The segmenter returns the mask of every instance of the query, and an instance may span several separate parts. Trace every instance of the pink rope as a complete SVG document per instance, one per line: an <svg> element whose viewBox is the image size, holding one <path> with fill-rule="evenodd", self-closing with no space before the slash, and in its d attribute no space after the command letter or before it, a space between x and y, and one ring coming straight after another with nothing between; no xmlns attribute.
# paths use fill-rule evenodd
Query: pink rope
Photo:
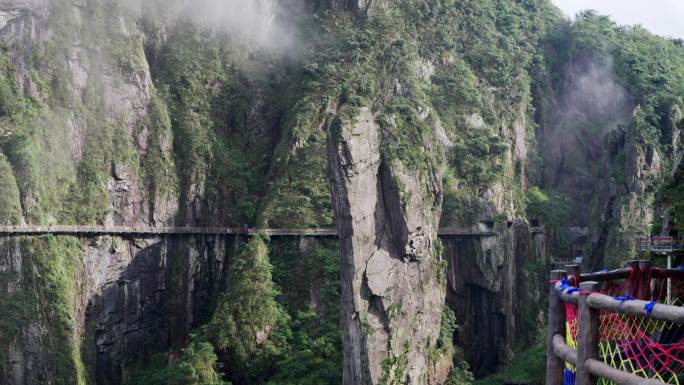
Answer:
<svg viewBox="0 0 684 385"><path fill-rule="evenodd" d="M644 328L648 326L649 318L642 316L628 316L606 311L600 311L600 338L602 343L611 345L615 355L620 353L622 361L617 363L618 368L629 371L633 365L637 374L649 377L661 376L666 382L670 379L675 379L684 373L684 331L678 337L674 336L675 331L667 332L663 327L649 331ZM627 279L604 283L599 291L604 294L616 297L627 297L663 303L667 296L667 278L653 278L648 270L637 269L632 270ZM578 309L577 305L565 302L565 306L567 325L572 339L576 341L578 329ZM676 299L684 299L684 282L676 281L672 277L671 298ZM676 341L670 341L665 345L654 338L674 337ZM583 295L588 295L593 292L579 291ZM606 362L612 362L610 358L606 356Z"/></svg>

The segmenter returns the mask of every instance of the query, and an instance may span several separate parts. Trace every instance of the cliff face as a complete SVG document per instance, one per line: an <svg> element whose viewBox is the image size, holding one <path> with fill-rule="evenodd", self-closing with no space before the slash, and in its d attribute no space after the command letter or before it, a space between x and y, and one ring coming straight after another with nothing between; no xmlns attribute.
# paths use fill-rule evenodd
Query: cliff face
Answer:
<svg viewBox="0 0 684 385"><path fill-rule="evenodd" d="M654 109L646 90L636 90L619 59L621 50L601 52L615 59L615 67L595 65L588 46L566 58L561 43L587 44L567 30L556 9L546 1L264 1L249 3L242 18L208 0L195 10L178 1L120 2L100 0L58 1L4 2L0 5L0 222L15 224L87 224L147 226L264 226L289 228L338 226L339 243L317 240L273 240L259 248L255 285L268 300L225 299L236 287L227 279L233 271L251 271L243 240L229 237L175 236L139 239L112 237L19 237L0 240L0 313L10 315L0 320L0 380L12 385L80 383L134 384L177 375L172 366L200 351L213 379L221 377L238 385L257 383L374 384L439 384L468 377L460 358L451 359L459 344L478 377L492 372L534 341L547 256L544 234L533 234L530 225L539 213L555 212L555 195L530 194L534 185L573 193L572 211L591 214L549 225L591 227L597 264L630 248L629 239L651 223L662 174L676 179L680 150L677 107L668 99ZM234 320L250 319L250 307L265 306L261 329L239 341L211 341L211 327L234 331ZM665 148L651 135L652 115L667 110L671 143ZM486 236L437 239L439 226L486 232ZM605 90L625 95L600 105ZM217 359L228 372L219 375Z"/></svg>
<svg viewBox="0 0 684 385"><path fill-rule="evenodd" d="M128 225L171 223L176 212L173 183L159 189L161 181L145 175L153 156L157 175L165 179L170 173L171 133L155 103L149 70L142 51L142 37L134 22L123 16L115 5L78 2L12 4L4 10L1 34L6 62L4 88L16 100L12 105L5 101L2 150L18 183L20 216L11 222L35 224L62 223L94 223ZM2 309L14 315L2 325L2 361L0 377L9 384L50 384L94 381L119 383L124 356L146 345L138 342L155 334L162 318L159 309L166 300L168 248L159 240L92 239L87 242L67 237L3 239L0 286L3 291ZM188 250L188 265L200 264L201 252L191 252L196 246L181 244L171 248L171 255ZM179 329L188 331L193 319L179 307L174 312L183 320ZM219 267L225 251L219 250ZM198 241L201 251L208 247Z"/></svg>
<svg viewBox="0 0 684 385"><path fill-rule="evenodd" d="M13 329L3 329L8 357L3 357L3 379L9 384L56 384L66 380L103 384L119 384L126 379L137 362L153 353L171 346L185 343L187 332L208 319L206 307L222 282L226 248L225 239L147 239L127 240L105 237L90 240L84 244L75 239L60 237L4 240L0 266L7 280L3 280L5 303L15 316Z"/></svg>
<svg viewBox="0 0 684 385"><path fill-rule="evenodd" d="M444 245L444 256L449 262L447 273L447 303L455 313L458 327L455 336L458 345L463 347L465 357L471 365L471 369L477 377L492 373L504 362L509 362L519 346L530 346L538 336L538 323L542 322L544 310L541 301L543 290L543 284L547 266L546 233L533 234L525 223L518 221L497 226L494 235L483 238L474 237L448 240Z"/></svg>
<svg viewBox="0 0 684 385"><path fill-rule="evenodd" d="M86 340L92 338L96 348L92 356L85 355L86 362L92 365L92 378L99 384L119 384L129 379L131 369L148 356L159 351L184 344L188 333L209 319L208 307L224 282L226 257L233 241L222 237L194 238L182 239L167 238L163 239L123 241L114 239L100 239L98 243L112 244L108 254L102 255L98 247L88 247L85 252L87 277L95 277L92 294L86 297L89 307L84 315ZM106 277L97 277L98 270L106 273ZM116 250L115 243L125 250Z"/></svg>
<svg viewBox="0 0 684 385"><path fill-rule="evenodd" d="M7 8L1 34L5 43L5 90L23 103L7 106L2 149L13 178L7 216L15 223L39 224L60 223L164 226L173 225L331 226L334 206L340 233L342 317L345 365L344 383L442 383L451 365L450 351L438 340L443 309L446 260L436 236L445 188L459 207L447 216L446 225L476 227L497 215L516 216L515 191L524 187L530 122L525 85L519 87L522 96L511 99L516 109L492 107L491 100L510 101L491 89L523 68L512 68L500 78L485 74L485 65L463 55L474 47L433 39L440 25L455 20L473 4L431 5L422 17L415 14L421 7L408 1L393 10L402 16L386 17L391 6L382 2L305 3L301 10L335 9L315 30L314 53L300 62L215 32L202 31L170 7L165 15L144 6L133 12L110 2L88 1L17 4ZM3 326L1 340L9 355L3 359L2 378L13 384L77 382L128 383L140 362L157 352L185 346L190 331L207 322L226 276L232 239L144 239L47 237L5 240L8 251L2 254L2 289L8 294L1 307L18 315ZM466 19L448 32L451 38L474 35L480 22ZM493 35L478 44L499 44L494 20L486 21ZM465 158L494 169L480 177ZM34 315L13 310L27 304L47 311ZM309 303L318 310L321 295L311 286ZM332 181L332 205L326 179L326 166ZM462 95L453 82L463 82L469 95ZM471 150L483 140L486 150ZM54 287L54 293L44 293L42 287ZM289 297L302 294L286 288Z"/></svg>
<svg viewBox="0 0 684 385"><path fill-rule="evenodd" d="M663 168L661 156L655 145L646 143L633 125L615 131L606 139L606 146L609 151L600 174L606 176L603 183L597 183L598 198L595 212L600 214L593 224L592 255L596 257L592 261L592 269L598 269L606 263L613 264L621 262L625 254L636 256L634 238L649 233L654 220L654 208L655 192L653 187L662 176Z"/></svg>
<svg viewBox="0 0 684 385"><path fill-rule="evenodd" d="M468 361L477 365L477 375L487 374L514 355L512 346L533 342L537 333L523 334L519 331L535 322L540 310L515 306L521 300L536 303L539 297L535 274L542 269L544 252L541 246L530 256L532 237L526 224L519 222L510 230L503 229L524 211L523 195L534 136L529 83L524 80L513 85L503 80L508 76L526 78L535 48L527 46L528 51L507 50L504 33L495 28L499 20L463 16L470 10L490 11L493 4L471 3L419 5L404 1L391 19L380 16L383 5L374 4L370 19L351 24L375 40L359 38L358 60L347 68L344 98L331 105L332 116L328 130L328 157L342 253L342 320L345 349L345 383L408 383L444 382L453 350L445 349L434 328L441 317L447 263L453 282L449 286L449 306L456 311L456 323L467 332L473 332L477 323L500 318L502 331L493 325L491 336L501 336L482 344L457 331L456 341L467 346ZM439 221L442 226L486 231L496 223L504 224L496 237L472 239L466 252L452 243L436 246L435 233ZM487 71L487 59L471 57L473 50L491 43L500 54L520 63L494 75ZM554 16L541 5L528 16L542 23L551 22ZM467 294L476 284L490 292L488 297ZM528 31L514 38L535 40L538 36ZM493 261L473 265L486 251ZM480 313L464 311L467 302L471 309L489 308ZM399 39L387 36L389 29L400 33ZM453 43L431 38L440 33ZM514 91L504 93L496 92L497 85ZM473 281L486 273L487 283ZM484 347L486 351L479 357L476 352ZM448 24L447 31L435 29ZM442 198L444 213L439 213Z"/></svg>
<svg viewBox="0 0 684 385"><path fill-rule="evenodd" d="M575 251L581 250L585 256L585 268L594 269L617 266L627 258L637 257L634 238L651 234L669 234L676 227L670 214L675 194L671 194L672 184L665 176L678 172L679 136L679 103L678 80L658 68L664 66L677 72L682 58L680 50L675 42L657 37L640 28L621 29L606 17L588 12L581 14L565 35L559 35L547 41L549 65L554 76L538 83L536 99L537 135L541 155L544 160L536 183L552 195L554 203L546 206L557 226L586 227L587 242L574 244ZM643 70L647 66L649 72L660 77L661 83L648 79ZM659 49L668 54L655 54Z"/></svg>
<svg viewBox="0 0 684 385"><path fill-rule="evenodd" d="M321 132L299 130L299 136L283 132L279 125L298 120L282 112L291 109L287 102L273 102L278 92L291 86L272 79L287 69L268 70L274 59L269 53L253 55L237 41L221 47L224 38L200 31L185 20L140 19L117 2L71 1L2 3L2 63L3 121L0 141L3 191L2 222L17 224L87 224L148 226L217 225L330 226L332 213L325 175L325 141ZM41 237L4 239L0 262L0 310L12 315L0 322L0 380L9 384L128 383L153 354L185 347L192 331L208 321L226 280L230 252L242 242L227 237L114 238ZM293 186L291 173L296 176L299 186Z"/></svg>
<svg viewBox="0 0 684 385"><path fill-rule="evenodd" d="M118 12L115 5L105 4L53 2L49 7L27 4L28 8L8 8L1 32L8 66L5 70L5 85L17 100L5 110L6 125L3 149L18 178L24 222L100 222L115 224L149 223L150 217L168 221L174 214L174 204L166 201L170 196L158 197L156 206L149 205L157 193L146 185L142 171L148 154L152 152L159 157L159 174L168 174L172 164L170 160L171 138L167 127L153 130L163 116L150 117L152 94L151 78L142 50L142 36L133 21L115 13L113 18L105 20L104 12Z"/></svg>
<svg viewBox="0 0 684 385"><path fill-rule="evenodd" d="M57 1L48 3L15 3L4 7L2 29L5 92L18 101L11 104L4 100L2 152L9 165L19 193L11 206L21 210L11 223L44 224L83 224L157 226L204 222L206 212L217 210L206 203L207 186L177 174L172 125L167 105L154 87L143 44L143 34L136 19L116 2L65 2ZM225 262L233 239L207 237L153 238L148 239L43 237L4 240L0 264L0 287L4 293L0 308L14 315L0 327L2 383L14 384L102 383L115 385L127 381L142 359L173 346L184 347L191 331L211 317L209 305L225 280ZM178 158L179 167L193 167L186 158Z"/></svg>

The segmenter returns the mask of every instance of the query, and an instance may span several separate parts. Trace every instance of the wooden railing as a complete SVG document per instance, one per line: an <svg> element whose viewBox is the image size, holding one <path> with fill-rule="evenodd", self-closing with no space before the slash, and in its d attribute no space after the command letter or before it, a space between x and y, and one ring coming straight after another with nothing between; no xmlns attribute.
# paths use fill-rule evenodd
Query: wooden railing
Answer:
<svg viewBox="0 0 684 385"><path fill-rule="evenodd" d="M684 270L650 268L649 263L645 261L631 261L626 268L579 275L579 265L568 265L567 270L555 270L551 272L549 299L547 352L547 372L546 385L564 385L565 362L576 365L575 385L595 385L598 378L603 378L620 385L665 385L661 381L641 377L612 367L599 360L599 312L603 310L626 315L647 317L655 320L672 322L684 326L684 307L664 304L654 304L650 311L646 311L648 301L639 300L617 301L613 297L599 293L600 282L628 278L634 269L648 268L651 277L674 279L684 278ZM564 302L578 305L579 311L576 350L566 345L566 318ZM562 290L561 283L564 278L580 287L578 291Z"/></svg>
<svg viewBox="0 0 684 385"><path fill-rule="evenodd" d="M535 226L537 227L532 227L530 228L530 232L533 234L541 234L545 233L545 227L541 226Z"/></svg>
<svg viewBox="0 0 684 385"><path fill-rule="evenodd" d="M337 237L337 230L332 228L286 229L260 228L215 227L160 227L138 226L74 226L70 225L24 226L0 226L0 235L10 236L15 235L41 235L45 234L66 235L70 234L93 235L152 235L175 234L237 235L266 234L277 237L298 236L331 237ZM441 228L438 233L440 237L465 236L494 236L498 234L493 230L483 230L475 231L470 229L448 228ZM543 233L543 227L531 228L531 233Z"/></svg>
<svg viewBox="0 0 684 385"><path fill-rule="evenodd" d="M571 265L575 263L577 259L574 258L552 257L551 260L552 265L562 267L562 266Z"/></svg>
<svg viewBox="0 0 684 385"><path fill-rule="evenodd" d="M642 252L665 253L684 252L684 239L670 236L653 236L651 237L638 237L636 240L636 249Z"/></svg>

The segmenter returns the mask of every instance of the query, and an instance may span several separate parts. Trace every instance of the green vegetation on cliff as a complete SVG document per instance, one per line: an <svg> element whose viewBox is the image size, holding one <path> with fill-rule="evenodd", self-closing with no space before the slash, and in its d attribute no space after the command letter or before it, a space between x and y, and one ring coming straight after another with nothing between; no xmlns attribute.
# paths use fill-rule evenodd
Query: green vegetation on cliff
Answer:
<svg viewBox="0 0 684 385"><path fill-rule="evenodd" d="M322 385L339 383L341 372L341 339L339 329L339 307L337 255L335 243L329 245L314 243L301 250L295 242L279 241L271 254L279 274L274 278L284 290L277 303L271 280L266 245L258 238L249 241L230 275L235 279L229 281L229 288L223 300L219 303L212 319L207 326L207 334L217 350L227 352L219 356L225 360L228 377L236 383L266 383L270 385ZM317 304L316 312L310 311L310 300ZM256 339L260 334L263 340L258 344ZM311 277L305 281L297 277ZM306 300L310 294L316 297Z"/></svg>
<svg viewBox="0 0 684 385"><path fill-rule="evenodd" d="M161 26L126 18L112 2L88 1L83 6L60 0L52 2L47 23L52 33L47 41L34 44L24 63L15 63L13 45L0 47L0 223L106 223L119 221L156 223L155 212L178 203L177 224L240 225L311 227L334 225L327 172L326 134L339 138L338 125L352 123L362 109L368 109L380 126L382 161L415 169L426 182L445 166L442 226L471 226L479 221L525 216L553 225L563 224L568 216L567 198L556 191L525 187L540 183L534 163L536 119L554 93L562 93L564 68L575 58L587 56L610 62L631 103L640 105L627 123L633 145L667 154L675 150L672 136L682 123L672 111L684 104L684 49L681 41L662 39L642 29L620 27L604 17L584 12L574 25L562 21L557 10L546 0L479 0L393 1L363 17L325 7L300 21L306 48L296 57L281 58L238 44L225 35L181 21ZM236 384L261 383L272 385L333 385L341 382L342 350L339 323L339 259L336 242L269 241L257 237L249 240L231 262L224 294L209 301L216 307L184 349L173 348L152 358L148 368L139 372L133 383L218 384L229 378ZM6 367L9 342L27 335L28 326L46 330L39 343L53 353L55 383L86 383L76 312L81 311L83 246L69 237L22 240L22 272L0 273L0 313L9 315L0 320L0 373ZM659 195L661 204L671 207L678 226L684 224L682 170L676 170L675 178ZM453 319L447 311L434 359L453 353ZM625 151L620 149L607 176L621 189L625 183ZM451 383L469 382L469 372L459 359ZM387 363L395 373L405 370L405 356ZM125 190L126 198L142 197L145 208L113 196ZM179 257L169 262L176 280L185 260ZM521 355L525 367L540 356L537 350ZM532 311L522 322L528 328L538 315ZM659 180L644 187L649 194L659 189ZM542 267L530 265L527 272L532 276ZM21 289L10 293L18 275ZM525 380L516 368L510 378ZM149 59L152 83L145 77ZM116 212L130 203L131 213ZM131 98L142 105L126 105ZM121 181L137 183L115 187ZM27 82L21 90L16 79Z"/></svg>
<svg viewBox="0 0 684 385"><path fill-rule="evenodd" d="M237 384L257 382L261 383L267 378L274 354L279 347L281 334L282 310L275 299L277 292L272 281L271 274L272 268L268 258L268 249L264 240L257 236L250 239L232 263L228 280L228 289L220 299L206 330L208 339L220 352L225 353L226 368Z"/></svg>
<svg viewBox="0 0 684 385"><path fill-rule="evenodd" d="M339 249L336 241L307 240L302 243L295 240L272 241L271 257L274 268L274 278L283 292L279 299L291 315L290 332L288 336L288 346L275 365L275 375L268 381L268 385L335 385L341 383L342 365L342 344L339 323L340 310L339 279Z"/></svg>
<svg viewBox="0 0 684 385"><path fill-rule="evenodd" d="M546 192L540 189L536 186L532 186L526 191L525 200L527 217L531 220L540 220L545 226L552 227L561 227L567 225L571 216L569 206L565 196L554 191Z"/></svg>
<svg viewBox="0 0 684 385"><path fill-rule="evenodd" d="M543 385L545 381L546 363L546 349L540 342L538 344L520 352L513 362L501 369L498 373L483 379L474 382L473 385L502 385L510 383L522 383L532 385Z"/></svg>
<svg viewBox="0 0 684 385"><path fill-rule="evenodd" d="M214 348L210 343L192 341L188 347L184 348L178 358L167 358L164 354L159 354L152 357L149 365L146 370L135 374L130 385L229 385L231 384L222 380L223 373L219 371L219 366Z"/></svg>
<svg viewBox="0 0 684 385"><path fill-rule="evenodd" d="M619 90L610 91L612 98L624 98L624 111L614 116L608 111L598 110L591 116L582 117L581 124L587 127L575 127L578 133L579 153L593 161L585 164L571 157L564 161L569 171L566 180L576 180L578 175L591 175L589 190L593 192L589 211L584 196L578 202L571 193L567 198L574 210L582 206L590 219L588 224L599 241L591 255L595 268L607 263L616 264L626 255L635 255L633 237L648 234L652 223L660 227L657 211L677 205L680 198L668 180L674 159L680 150L677 114L684 102L684 48L681 41L659 37L638 26L632 27L619 26L607 17L588 11L579 14L576 22L561 27L549 40L547 63L555 74L565 74L569 68L591 65L606 69L598 81L614 80ZM560 95L568 85L564 77L558 75L551 84ZM622 126L607 134L607 127L615 126L615 119ZM680 220L676 207L673 211L674 222ZM604 122L606 116L612 116L613 122ZM596 156L605 153L597 163Z"/></svg>
<svg viewBox="0 0 684 385"><path fill-rule="evenodd" d="M0 154L0 196L3 196L0 200L0 221L4 224L19 224L22 219L22 212L19 197L19 192L15 178L11 168L4 155Z"/></svg>
<svg viewBox="0 0 684 385"><path fill-rule="evenodd" d="M335 385L341 382L341 337L339 327L339 277L336 242L312 243L301 249L297 242L283 240L271 241L273 258L277 273L272 280L268 244L259 236L255 236L243 245L231 264L226 290L219 299L210 321L198 329L185 349L156 354L133 377L129 384L162 383L200 378L213 379L216 372L236 384L301 385ZM283 287L284 293L280 294L273 280ZM207 364L198 366L200 356ZM302 281L301 276L312 277Z"/></svg>
<svg viewBox="0 0 684 385"><path fill-rule="evenodd" d="M8 345L20 341L33 341L44 347L38 354L47 356L54 365L51 376L53 383L57 385L84 384L88 382L77 324L77 313L82 288L79 279L82 261L83 248L78 240L67 237L50 237L24 238L13 240L4 240L2 244L12 248L13 257L22 259L20 271L11 271L0 273L0 290L10 293L0 296L0 312L5 315L0 320L0 373L3 373L7 362ZM29 334L27 327L38 332ZM16 286L19 290L9 290Z"/></svg>
<svg viewBox="0 0 684 385"><path fill-rule="evenodd" d="M640 106L642 113L634 118L643 122L630 123L638 125L638 132L648 142L662 145L665 151L672 151L672 136L670 117L673 107L681 106L684 101L684 48L681 41L659 37L638 26L632 27L619 26L608 17L589 10L579 14L577 19L565 34L556 34L552 41L555 49L557 64L567 64L572 58L589 57L598 62L607 62L613 66L618 82L625 87L634 106Z"/></svg>

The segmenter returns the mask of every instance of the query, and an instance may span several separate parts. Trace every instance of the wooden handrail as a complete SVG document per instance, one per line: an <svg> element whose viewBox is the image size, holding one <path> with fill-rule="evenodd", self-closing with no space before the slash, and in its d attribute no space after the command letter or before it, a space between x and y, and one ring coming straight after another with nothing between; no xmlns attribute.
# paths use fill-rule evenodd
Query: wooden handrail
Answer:
<svg viewBox="0 0 684 385"><path fill-rule="evenodd" d="M587 296L587 304L595 309L606 310L617 313L628 315L647 316L656 320L673 322L679 324L684 324L684 307L655 303L650 313L645 310L645 306L651 302L635 299L622 301L610 296L599 293L593 293ZM580 292L575 291L569 294L567 290L560 290L560 285L558 282L555 287L557 295L564 301L570 303L575 304L579 303Z"/></svg>
<svg viewBox="0 0 684 385"><path fill-rule="evenodd" d="M662 321L668 321L684 325L684 307L656 303L650 312L645 311L645 307L651 302L637 299L623 301L617 300L613 297L598 293L592 293L587 298L587 304L595 309L607 310L615 313L638 316L645 316L652 319Z"/></svg>
<svg viewBox="0 0 684 385"><path fill-rule="evenodd" d="M581 274L581 279L584 280L596 281L600 282L618 279L628 278L632 272L632 268L622 268L609 271L596 272Z"/></svg>
<svg viewBox="0 0 684 385"><path fill-rule="evenodd" d="M570 294L568 290L561 290L561 284L556 282L555 286L555 290L556 294L562 301L577 305L579 301L579 294L576 290L571 293Z"/></svg>
<svg viewBox="0 0 684 385"><path fill-rule="evenodd" d="M556 355L564 361L576 365L577 363L577 351L569 346L565 343L565 337L559 334L555 334L552 339L553 343L553 350Z"/></svg>
<svg viewBox="0 0 684 385"><path fill-rule="evenodd" d="M580 282L578 307L579 311L577 319L578 329L578 333L576 338L577 350L577 362L575 378L576 384L589 385L597 385L597 378L590 372L586 366L588 360L598 358L598 348L600 335L599 330L600 323L599 316L599 311L590 307L587 300L589 295L587 293L597 290L600 284L594 281Z"/></svg>
<svg viewBox="0 0 684 385"><path fill-rule="evenodd" d="M625 268L623 268L606 271L586 273L580 275L582 281L596 281L601 282L619 279L624 279L630 276L633 270L630 266ZM675 278L684 279L684 270L671 268L670 269L664 268L650 267L650 276L654 278Z"/></svg>
<svg viewBox="0 0 684 385"><path fill-rule="evenodd" d="M670 268L671 269L663 268L651 268L651 276L655 278L669 278L684 279L684 269L680 269Z"/></svg>
<svg viewBox="0 0 684 385"><path fill-rule="evenodd" d="M589 359L585 361L585 366L590 373L594 376L604 378L620 385L667 385L659 380L644 378L612 367L596 359Z"/></svg>

